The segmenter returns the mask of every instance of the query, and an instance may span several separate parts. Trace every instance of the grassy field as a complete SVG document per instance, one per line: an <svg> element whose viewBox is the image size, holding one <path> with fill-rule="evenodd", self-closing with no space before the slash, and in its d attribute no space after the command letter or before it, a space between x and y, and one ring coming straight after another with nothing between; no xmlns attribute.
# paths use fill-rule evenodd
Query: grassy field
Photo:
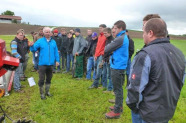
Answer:
<svg viewBox="0 0 186 123"><path fill-rule="evenodd" d="M27 117L27 119L31 119L39 123L87 123L91 122L100 123L131 123L131 114L129 108L125 105L126 94L126 90L124 85L124 111L122 114L120 119L109 120L105 118L105 113L109 112L109 106L113 105L108 102L108 99L114 99L114 96L108 92L107 94L103 93L101 89L87 90L87 88L93 83L84 79L80 80L72 79L71 74L64 74L58 73L53 75L52 84L50 91L54 96L51 98L47 98L47 100L41 100L39 94L39 90L38 86L29 87L28 82L24 81L20 82L27 87L24 88L25 93L16 93L12 90L9 95L11 96L0 98L0 104L9 116L13 119L23 118ZM182 90L181 94L176 111L174 117L170 121L170 123L186 123L186 86L184 86ZM29 64L27 68L26 75L29 77L34 77L35 81L38 82L38 74L31 71L33 66L31 62L32 58L32 54L30 54ZM173 44L177 47L182 50L186 57L186 41L180 40L171 40L172 44ZM10 50L10 42L15 36L2 36L1 34L0 38L6 41L7 50ZM143 39L133 39L135 42L135 50L142 48L143 44ZM6 122L8 123L10 122L7 118ZM31 40L30 36L27 37Z"/></svg>

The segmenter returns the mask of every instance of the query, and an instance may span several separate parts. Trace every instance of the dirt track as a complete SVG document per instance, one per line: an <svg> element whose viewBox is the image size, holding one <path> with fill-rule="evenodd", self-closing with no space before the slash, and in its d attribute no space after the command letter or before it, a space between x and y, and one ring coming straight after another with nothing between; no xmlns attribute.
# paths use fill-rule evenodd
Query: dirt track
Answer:
<svg viewBox="0 0 186 123"><path fill-rule="evenodd" d="M26 34L30 34L31 31L33 31L37 32L39 27L40 27L42 26L34 25L18 24L6 24L0 23L0 35L15 35L17 30L20 29L24 29ZM138 31L129 31L129 34L131 38L142 38L142 32ZM170 38L176 40L186 40L186 37L180 36L175 36L171 35ZM88 28L89 27L84 27L79 29L81 29L81 32L84 37L85 36L87 35L86 32ZM90 28L94 31L92 32L98 32L98 28ZM73 28L74 27L65 27L67 31ZM61 27L58 27L59 31Z"/></svg>

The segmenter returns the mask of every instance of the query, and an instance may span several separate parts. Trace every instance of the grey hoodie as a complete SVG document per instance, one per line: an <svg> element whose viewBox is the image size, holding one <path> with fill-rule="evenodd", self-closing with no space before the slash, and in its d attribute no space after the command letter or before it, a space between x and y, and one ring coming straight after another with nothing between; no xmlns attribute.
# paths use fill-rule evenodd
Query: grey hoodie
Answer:
<svg viewBox="0 0 186 123"><path fill-rule="evenodd" d="M84 38L80 35L78 37L77 35L74 41L73 52L73 56L75 56L76 51L79 55L82 54L83 49L86 47L86 42Z"/></svg>

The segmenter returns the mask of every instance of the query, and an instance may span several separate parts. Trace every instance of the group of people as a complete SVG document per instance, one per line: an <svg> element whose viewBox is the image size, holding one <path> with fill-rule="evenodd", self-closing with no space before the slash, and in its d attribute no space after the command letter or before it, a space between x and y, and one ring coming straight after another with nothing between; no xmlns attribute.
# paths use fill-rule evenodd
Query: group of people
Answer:
<svg viewBox="0 0 186 123"><path fill-rule="evenodd" d="M16 38L11 43L12 53L15 57L20 59L20 65L15 73L14 80L14 87L15 91L20 90L21 86L17 81L20 77L20 69L26 61L26 56L29 50L33 53L34 71L39 71L39 87L41 99L46 99L46 96L51 97L52 95L49 91L51 83L52 73L61 71L60 60L62 57L62 69L66 69L64 73L68 73L73 68L75 68L74 78L81 79L83 76L86 67L86 79L94 81L88 89L97 89L101 83L104 91L113 91L115 95L115 105L108 108L112 111L105 114L106 118L119 118L123 110L123 87L125 79L125 72L127 76L127 95L126 104L131 109L132 119L133 123L146 123L150 122L167 123L173 116L185 79L185 67L186 63L185 58L182 52L169 42L167 27L165 21L161 19L159 15L155 14L149 14L144 17L143 22L143 32L144 46L141 50L137 52L131 64L131 58L134 52L134 43L130 37L129 37L125 22L121 20L115 22L112 28L107 28L105 24L99 25L99 35L90 29L86 30L88 35L85 39L81 34L81 30L77 28L68 32L63 28L61 29L61 33L56 29L52 30L48 27L41 28L38 34L32 33L34 42L28 42L28 40L24 39L24 30L18 30ZM26 47L22 44L27 41Z"/></svg>

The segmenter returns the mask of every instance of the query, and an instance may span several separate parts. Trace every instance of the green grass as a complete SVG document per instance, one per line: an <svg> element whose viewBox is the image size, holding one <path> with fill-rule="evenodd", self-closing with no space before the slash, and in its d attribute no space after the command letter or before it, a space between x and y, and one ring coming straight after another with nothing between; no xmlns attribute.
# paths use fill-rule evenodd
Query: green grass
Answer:
<svg viewBox="0 0 186 123"><path fill-rule="evenodd" d="M109 106L113 105L108 102L108 99L112 99L115 97L111 94L106 94L101 92L103 91L99 89L91 90L86 89L93 83L84 79L80 80L72 79L71 74L64 74L58 73L53 75L52 83L50 91L54 95L52 98L48 98L44 101L40 99L38 85L31 87L30 88L27 81L20 82L27 87L24 89L25 93L16 93L12 90L9 95L11 96L0 98L0 104L9 116L14 119L22 118L27 117L27 119L32 119L38 123L87 123L91 122L100 123L131 123L131 116L130 109L126 106L125 102L126 96L126 90L124 86L124 111L122 114L120 119L110 120L106 119L105 115L109 110ZM186 88L184 84L181 94L176 111L174 116L169 123L182 123L186 122ZM34 77L35 81L38 82L38 74L31 72L33 66L31 62L32 58L31 52L30 55L29 64L27 68L26 75L29 77ZM177 47L182 50L186 57L186 41L178 40L172 40L171 42ZM6 41L7 50L10 50L10 42L15 36L2 36L1 34L0 38ZM133 39L135 42L135 50L143 48L143 39ZM27 36L31 40L31 36ZM6 122L10 122L7 118Z"/></svg>

